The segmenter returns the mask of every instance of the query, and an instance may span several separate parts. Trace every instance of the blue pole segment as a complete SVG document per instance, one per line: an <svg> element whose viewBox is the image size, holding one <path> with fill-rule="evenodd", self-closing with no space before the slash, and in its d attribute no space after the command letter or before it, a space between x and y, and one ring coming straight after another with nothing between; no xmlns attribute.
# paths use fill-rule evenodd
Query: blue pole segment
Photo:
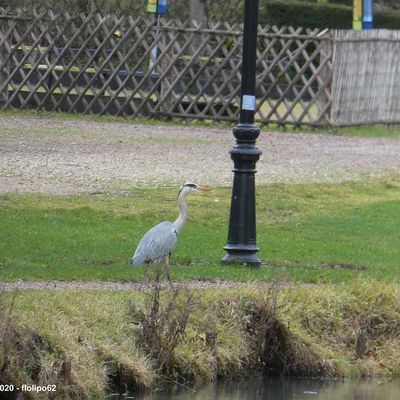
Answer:
<svg viewBox="0 0 400 400"><path fill-rule="evenodd" d="M373 0L363 0L363 29L373 29Z"/></svg>
<svg viewBox="0 0 400 400"><path fill-rule="evenodd" d="M168 0L158 0L157 11L158 14L166 14L167 12Z"/></svg>

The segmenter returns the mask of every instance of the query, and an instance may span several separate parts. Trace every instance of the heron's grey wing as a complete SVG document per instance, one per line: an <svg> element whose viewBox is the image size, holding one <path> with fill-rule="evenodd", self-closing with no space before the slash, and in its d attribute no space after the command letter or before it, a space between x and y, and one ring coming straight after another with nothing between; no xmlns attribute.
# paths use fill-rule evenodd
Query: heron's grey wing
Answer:
<svg viewBox="0 0 400 400"><path fill-rule="evenodd" d="M177 241L177 233L174 226L171 222L162 222L148 231L140 241L132 259L132 265L139 265L144 263L153 261L166 256L172 251Z"/></svg>

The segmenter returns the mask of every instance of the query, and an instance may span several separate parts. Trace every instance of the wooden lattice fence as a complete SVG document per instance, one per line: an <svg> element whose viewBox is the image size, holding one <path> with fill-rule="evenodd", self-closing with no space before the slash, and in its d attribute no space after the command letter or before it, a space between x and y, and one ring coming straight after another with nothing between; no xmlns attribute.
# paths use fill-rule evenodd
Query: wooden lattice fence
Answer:
<svg viewBox="0 0 400 400"><path fill-rule="evenodd" d="M200 26L173 20L156 20L152 18L136 18L95 13L89 15L45 12L28 15L16 10L13 17L1 17L0 22L0 94L1 108L11 107L128 116L168 116L236 121L238 117L242 44L242 27L221 23ZM299 124L326 124L329 118L331 100L330 87L332 71L332 48L330 36L325 32L289 28L258 27L257 102L256 118L260 123Z"/></svg>

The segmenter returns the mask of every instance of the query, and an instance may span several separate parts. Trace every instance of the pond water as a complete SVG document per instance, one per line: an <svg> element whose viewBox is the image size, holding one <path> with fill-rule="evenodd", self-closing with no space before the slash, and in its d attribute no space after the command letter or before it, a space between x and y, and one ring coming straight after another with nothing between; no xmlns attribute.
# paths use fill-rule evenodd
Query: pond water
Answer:
<svg viewBox="0 0 400 400"><path fill-rule="evenodd" d="M179 387L173 390L151 393L153 394L141 395L111 396L112 399L158 400L292 400L316 400L320 399L329 400L400 400L400 380L362 380L358 381L350 380L338 380L280 379L259 379L239 383L231 382L203 386L195 390Z"/></svg>

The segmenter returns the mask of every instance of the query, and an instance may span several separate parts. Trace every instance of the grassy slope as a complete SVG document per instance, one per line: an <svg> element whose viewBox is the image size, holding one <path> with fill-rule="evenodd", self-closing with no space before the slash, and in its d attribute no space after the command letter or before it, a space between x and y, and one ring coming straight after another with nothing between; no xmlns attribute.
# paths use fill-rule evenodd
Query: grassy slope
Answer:
<svg viewBox="0 0 400 400"><path fill-rule="evenodd" d="M261 258L268 264L257 270L238 266L220 266L226 237L230 190L218 187L209 195L198 195L190 198L190 216L172 258L172 275L174 279L202 278L218 278L244 280L271 279L278 274L282 278L312 282L340 282L359 275L385 280L398 280L400 276L399 226L400 222L400 181L398 177L355 183L302 185L274 185L258 188L257 198L258 242ZM143 268L134 269L127 264L140 238L149 228L162 220L176 218L175 189L139 189L124 197L106 195L61 197L38 195L21 195L9 194L0 196L0 280L32 279L99 280L142 279Z"/></svg>
<svg viewBox="0 0 400 400"><path fill-rule="evenodd" d="M132 387L150 388L166 378L174 380L178 376L198 382L212 381L219 377L230 377L252 373L260 366L260 356L270 372L304 376L309 375L341 376L400 375L399 338L400 316L400 295L398 285L355 280L347 284L304 286L265 290L253 284L241 289L207 290L196 293L184 334L173 347L168 339L168 329L158 332L164 347L171 355L167 372L157 370L160 365L148 356L137 340L152 303L145 293L86 291L41 292L35 291L15 294L11 314L13 328L22 334L23 340L12 331L4 334L10 326L3 314L9 307L2 304L0 325L3 345L0 349L0 355L10 357L15 362L7 364L0 378L0 382L8 373L7 383L19 381L40 384L57 384L57 393L76 397L101 398L113 375ZM366 355L362 360L355 357L355 332L362 325L368 336ZM71 375L67 386L60 373L64 361L71 362ZM205 332L217 333L217 346L211 351L205 340ZM138 323L137 315L132 312L130 304L143 311L143 321ZM180 301L172 308L179 321L179 310L185 294L181 293ZM161 308L166 310L169 296L166 292L162 297ZM264 335L269 335L267 351L263 353ZM3 301L10 302L13 296L8 293ZM19 345L13 346L15 340Z"/></svg>

